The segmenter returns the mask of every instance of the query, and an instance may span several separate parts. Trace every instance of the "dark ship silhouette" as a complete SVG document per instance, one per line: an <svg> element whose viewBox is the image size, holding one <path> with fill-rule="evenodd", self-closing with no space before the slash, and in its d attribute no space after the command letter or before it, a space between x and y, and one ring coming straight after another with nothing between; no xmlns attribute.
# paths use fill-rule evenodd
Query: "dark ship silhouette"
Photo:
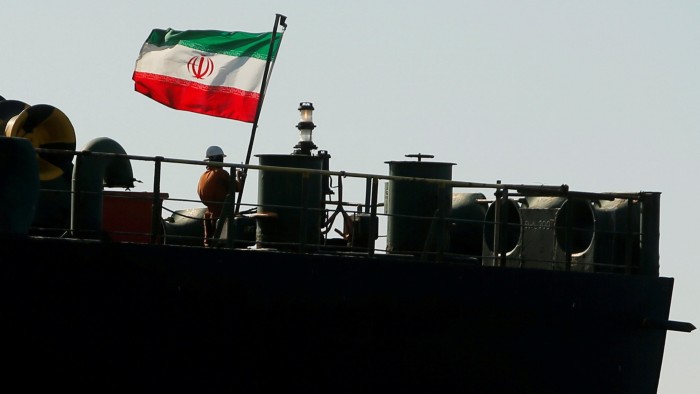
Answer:
<svg viewBox="0 0 700 394"><path fill-rule="evenodd" d="M432 161L431 155L415 154L402 161L388 161L388 175L364 174L330 170L330 154L303 140L288 154L259 154L259 165L222 164L233 172L237 167L258 178L257 202L238 202L230 195L217 229L216 247L203 248L203 207L176 211L162 218L164 200L177 197L160 192L160 177L184 165L206 165L200 161L128 155L115 139L98 138L76 152L75 132L67 116L53 106L1 100L0 117L5 136L0 137L0 246L2 250L2 295L4 378L25 388L50 387L97 391L377 392L414 391L500 393L656 393L667 330L693 331L693 324L668 320L674 279L659 276L659 234L660 192L604 193L572 191L566 186L488 184L451 180L452 163ZM132 160L153 163L154 191L133 193ZM358 179L366 185L364 202L343 201L343 180ZM378 237L386 237L386 249L376 249Z"/></svg>

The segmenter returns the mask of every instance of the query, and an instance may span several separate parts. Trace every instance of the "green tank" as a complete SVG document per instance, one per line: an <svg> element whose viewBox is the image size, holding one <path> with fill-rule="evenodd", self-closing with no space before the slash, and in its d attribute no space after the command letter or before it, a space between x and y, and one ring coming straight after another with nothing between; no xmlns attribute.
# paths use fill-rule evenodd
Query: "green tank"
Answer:
<svg viewBox="0 0 700 394"><path fill-rule="evenodd" d="M399 253L423 255L445 252L449 246L449 235L447 218L451 210L452 196L452 187L442 184L414 179L410 180L390 180L388 184L388 193L385 209L388 216L387 223L387 244L386 249L388 253ZM451 180L453 163L421 161L422 157L432 157L431 155L407 155L407 157L418 157L418 161L389 161L389 175L393 176L447 180Z"/></svg>
<svg viewBox="0 0 700 394"><path fill-rule="evenodd" d="M310 250L318 249L321 238L321 227L323 211L322 175L314 174L268 170L259 170L258 189L258 211L255 215L257 220L256 243L258 247L279 249ZM285 167L321 170L323 162L322 157L307 155L297 155L263 154L257 155L261 166Z"/></svg>

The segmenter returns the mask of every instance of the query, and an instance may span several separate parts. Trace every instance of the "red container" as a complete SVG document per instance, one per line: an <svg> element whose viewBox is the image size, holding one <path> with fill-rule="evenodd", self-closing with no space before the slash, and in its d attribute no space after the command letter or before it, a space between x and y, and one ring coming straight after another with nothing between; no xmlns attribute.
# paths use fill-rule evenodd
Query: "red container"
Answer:
<svg viewBox="0 0 700 394"><path fill-rule="evenodd" d="M122 192L104 191L103 196L103 230L109 237L112 241L121 242L151 243L152 225L153 212L152 211L154 194L147 192ZM168 194L160 193L161 201L168 198ZM158 234L162 234L162 229L158 229ZM159 211L158 216L162 214Z"/></svg>

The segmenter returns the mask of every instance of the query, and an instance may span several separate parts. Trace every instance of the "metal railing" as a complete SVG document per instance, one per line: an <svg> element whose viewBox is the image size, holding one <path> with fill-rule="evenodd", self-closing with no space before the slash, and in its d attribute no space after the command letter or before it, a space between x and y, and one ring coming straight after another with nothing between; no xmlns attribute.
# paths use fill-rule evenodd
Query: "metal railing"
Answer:
<svg viewBox="0 0 700 394"><path fill-rule="evenodd" d="M81 206L71 203L70 227L34 227L31 233L42 235L60 233L60 237L112 240L158 244L204 245L200 234L168 234L167 223L176 221L178 215L197 224L203 206L201 201L167 194L161 191L163 174L171 170L171 166L222 166L232 173L241 168L248 174L261 171L294 174L304 183L319 177L330 184L322 185L322 204L318 207L295 203L287 205L244 202L236 208L233 196L227 199L223 218L216 229L220 248L280 249L304 252L364 254L370 256L384 254L435 262L462 262L492 266L651 275L658 275L658 253L660 193L652 192L628 193L597 193L570 190L567 185L538 185L470 182L301 168L238 164L96 152L77 152L37 149L38 153L75 155L76 162L83 156L153 163L153 191L145 193L75 190L76 173L68 189L42 184L42 194L69 194L72 202L79 195L99 194L104 204L105 198L128 201L149 199L148 212L133 212L133 218L120 217L121 220L138 220L147 231L135 231L128 228L105 230L105 215L99 218L102 228L81 228L76 215ZM437 194L450 192L452 199L458 193L484 193L475 202L480 208L476 217L458 217L450 206L437 206L433 215L428 217L392 212L385 206L396 202L380 199L380 182L387 186L396 181L431 188ZM261 221L281 221L293 211L297 212L294 222L304 228L312 227L318 236L307 237L302 228L297 239L265 239L260 233ZM387 222L400 219L412 224L405 231L413 233L424 231L422 242L412 242L409 247L391 248L399 235L387 231ZM359 201L346 201L346 185L352 180L364 188ZM256 238L250 238L250 232L236 232L237 218L256 222ZM579 203L583 213L594 216L584 227L577 226L575 203ZM458 251L462 237L471 237L476 249L469 252ZM177 210L168 208L165 201L189 204L195 208ZM472 235L459 234L455 229L461 226L470 226ZM576 248L577 238L592 240L581 250ZM304 193L317 192L308 183L299 188ZM335 200L326 191L336 188ZM386 248L378 247L377 242L386 241ZM295 201L308 202L304 195ZM332 228L338 223L342 224L342 230ZM164 211L172 215L168 218L163 217Z"/></svg>

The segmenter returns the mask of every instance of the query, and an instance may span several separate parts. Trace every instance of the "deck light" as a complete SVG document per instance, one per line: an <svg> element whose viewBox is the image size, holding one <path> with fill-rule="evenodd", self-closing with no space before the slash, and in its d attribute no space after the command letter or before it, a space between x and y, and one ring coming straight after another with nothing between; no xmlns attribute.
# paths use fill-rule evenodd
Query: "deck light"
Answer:
<svg viewBox="0 0 700 394"><path fill-rule="evenodd" d="M297 126L299 133L299 141L294 148L294 154L301 154L310 155L312 150L318 147L312 142L312 132L315 127L313 122L312 115L314 108L312 103L308 102L301 102L299 107L300 115L300 120Z"/></svg>

